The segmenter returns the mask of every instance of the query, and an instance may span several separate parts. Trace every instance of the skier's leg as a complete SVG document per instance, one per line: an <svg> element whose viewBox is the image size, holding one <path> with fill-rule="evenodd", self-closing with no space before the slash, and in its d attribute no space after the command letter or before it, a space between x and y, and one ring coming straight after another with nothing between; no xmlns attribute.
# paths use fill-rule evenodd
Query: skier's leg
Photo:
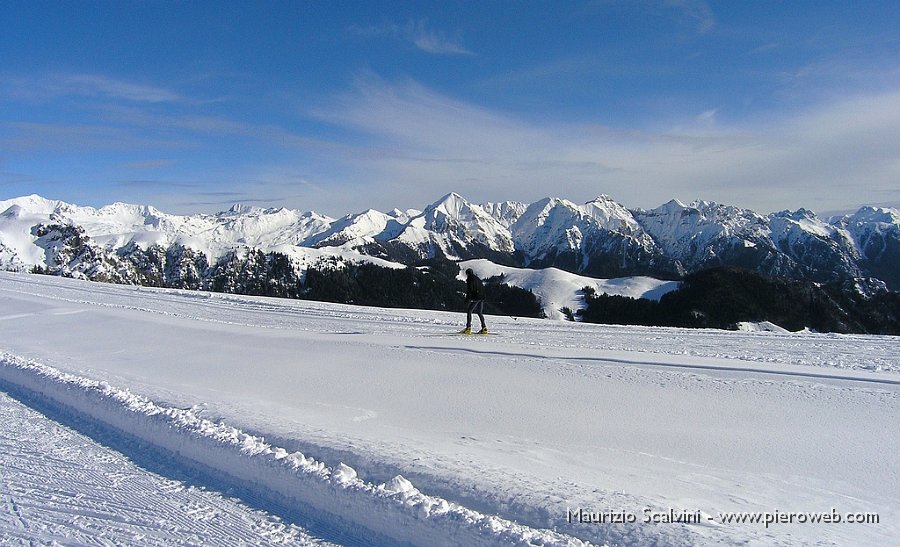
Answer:
<svg viewBox="0 0 900 547"><path fill-rule="evenodd" d="M482 329L486 329L485 318L484 320L483 311L484 300L479 300L477 303L477 314L480 320Z"/></svg>

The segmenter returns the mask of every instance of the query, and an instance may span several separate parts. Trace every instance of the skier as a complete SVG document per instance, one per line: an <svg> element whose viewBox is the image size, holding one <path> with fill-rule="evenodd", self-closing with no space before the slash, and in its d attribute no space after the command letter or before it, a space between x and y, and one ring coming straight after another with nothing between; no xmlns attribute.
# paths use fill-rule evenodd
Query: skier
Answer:
<svg viewBox="0 0 900 547"><path fill-rule="evenodd" d="M483 314L483 308L485 296L484 286L480 278L477 277L471 268L466 270L467 277L466 282L467 287L465 299L467 312L467 323L466 328L461 331L462 334L472 334L471 326L472 322L472 312L477 313L481 323L481 329L477 334L487 334L488 330L486 326Z"/></svg>

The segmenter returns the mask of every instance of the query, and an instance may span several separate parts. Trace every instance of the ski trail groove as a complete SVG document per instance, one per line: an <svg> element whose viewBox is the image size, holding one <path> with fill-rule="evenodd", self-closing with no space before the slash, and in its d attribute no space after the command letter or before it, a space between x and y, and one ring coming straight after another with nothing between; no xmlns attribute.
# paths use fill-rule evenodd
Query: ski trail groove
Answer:
<svg viewBox="0 0 900 547"><path fill-rule="evenodd" d="M741 367L722 365L687 364L658 361L627 359L612 357L596 357L555 355L549 359L562 362L570 361L623 364L628 365L695 370L702 370L732 372L744 372L756 374L767 374L827 380L835 380L872 383L886 385L900 385L900 380L893 380L885 378L877 378L808 372L779 370L763 368ZM453 347L409 345L403 345L404 349L452 353L467 353L490 356L515 357L538 359L548 359L545 354Z"/></svg>
<svg viewBox="0 0 900 547"><path fill-rule="evenodd" d="M8 354L0 354L0 380L77 414L81 418L121 431L206 471L226 475L228 481L282 507L304 506L314 519L348 531L353 536L387 544L450 545L584 545L584 541L549 530L538 530L497 517L480 513L440 498L423 494L400 475L383 484L373 485L357 478L355 470L343 464L329 467L298 452L291 453L232 427L200 418L194 411L161 406L145 398L100 382L73 375ZM138 500L124 499L125 505Z"/></svg>

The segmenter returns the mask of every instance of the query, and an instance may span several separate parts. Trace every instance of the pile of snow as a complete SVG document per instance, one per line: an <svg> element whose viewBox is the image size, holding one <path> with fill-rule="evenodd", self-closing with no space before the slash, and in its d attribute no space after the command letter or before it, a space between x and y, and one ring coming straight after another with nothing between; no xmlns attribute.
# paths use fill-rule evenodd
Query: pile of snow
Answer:
<svg viewBox="0 0 900 547"><path fill-rule="evenodd" d="M299 452L291 453L233 427L201 418L195 410L168 407L104 382L91 380L4 353L0 355L0 379L43 399L131 436L154 447L179 456L206 472L212 472L254 492L259 497L286 507L302 505L320 520L327 520L362 537L424 545L584 545L583 541L547 530L537 530L494 516L486 515L440 498L424 494L400 474L385 483L375 485L359 478L355 470L342 463L332 468Z"/></svg>
<svg viewBox="0 0 900 547"><path fill-rule="evenodd" d="M736 326L738 331L751 332L763 332L786 333L791 332L769 321L763 321L761 322L739 322Z"/></svg>

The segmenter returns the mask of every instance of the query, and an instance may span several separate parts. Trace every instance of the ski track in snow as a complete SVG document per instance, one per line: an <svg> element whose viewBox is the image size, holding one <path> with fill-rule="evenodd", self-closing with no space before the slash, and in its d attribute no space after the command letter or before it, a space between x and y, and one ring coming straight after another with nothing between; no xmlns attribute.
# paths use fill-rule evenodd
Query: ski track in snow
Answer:
<svg viewBox="0 0 900 547"><path fill-rule="evenodd" d="M859 529L831 527L823 540L814 528L595 525L565 522L566 508L604 510L679 507L776 509L788 491L795 510L826 510L825 499L845 510L882 510L884 520L897 516L897 493L855 497L866 488L816 476L793 477L802 464L816 465L814 450L797 452L810 462L776 464L772 471L724 469L727 452L695 455L666 449L666 429L658 430L659 442L642 451L617 449L612 437L629 433L610 428L611 443L600 452L575 438L562 445L528 432L528 416L522 433L492 432L491 424L480 424L469 435L443 431L424 439L411 432L374 439L359 428L389 418L381 415L403 407L374 410L358 404L317 401L306 420L286 414L279 400L239 399L218 400L215 389L199 392L113 366L133 359L127 344L110 343L105 361L52 351L47 356L0 334L0 383L42 393L49 407L60 406L77 418L116 427L124 403L90 414L98 384L108 394L150 394L145 403L188 418L235 426L243 444L200 448L190 465L208 473L236 473L227 458L249 461L241 448L254 452L251 476L234 482L277 514L290 517L291 494L266 497L273 459L300 462L314 467L312 478L301 474L314 507L306 517L326 531L346 526L346 533L324 534L328 540L354 543L374 529L378 542L457 543L468 537L481 544L534 543L579 543L575 538L621 545L750 543L787 545L820 541L824 544L859 543ZM56 328L70 321L91 321L97 309L117 315L220 325L232 332L260 329L288 337L305 332L313 355L329 355L315 345L361 348L360 365L382 359L447 367L452 374L464 373L470 364L501 375L508 369L546 379L608 379L637 392L694 395L699 387L720 400L767 401L789 409L794 398L820 409L840 404L877 423L897 424L900 371L896 338L871 336L704 331L589 325L489 316L496 337L456 337L460 314L372 308L124 286L102 285L51 278L0 273L0 294L34 302L33 312L0 313L0 328L26 320ZM215 509L292 542L318 542L302 528L256 509ZM897 453L897 432L862 429L853 454L866 454L865 443L872 443L871 468L890 468L895 456L880 462L877 455ZM155 413L138 413L124 430L155 447L190 445L193 433L178 425L171 440L162 442L152 428ZM221 532L248 544L259 540L239 530L220 532L209 529L182 533L163 529L161 542L208 543ZM130 543L136 526L110 523L83 531L85 543L111 535L113 543ZM347 496L344 507L377 516L337 519L321 496ZM695 408L696 415L711 414L710 436L729 421L714 414L742 416L741 408ZM77 373L74 382L84 392L66 402L65 390L41 389L66 377L64 370ZM51 542L62 519L50 516L42 528L21 534ZM568 404L569 395L533 392L537 414L545 404ZM314 417L342 416L357 429L337 433ZM753 435L740 429L723 435L724 444L752 447ZM898 526L862 530L871 543L898 536ZM633 426L665 426L665 417L646 415L637 408L621 409L642 419ZM863 477L872 484L897 485L897 469L889 473L874 471ZM573 399L573 420L607 419ZM485 413L491 414L490 392L495 389L502 403L511 387L499 380L486 391ZM45 450L20 443L13 426L2 442L22 446L19 452L43 454ZM22 526L11 509L1 532L9 537ZM774 428L777 446L791 447L790 428ZM202 502L167 501L175 510L218 504L216 500ZM31 412L5 397L3 411ZM429 412L458 410L435 401ZM94 469L91 473L108 478L122 472ZM798 427L809 427L816 418L797 417ZM647 497L655 481L666 495ZM78 510L68 497L61 512ZM157 476L162 491L173 479ZM48 357L59 370L41 368ZM355 380L335 375L337 385ZM53 460L43 465L65 467L66 463ZM571 474L584 466L585 477ZM192 488L215 498L215 492Z"/></svg>
<svg viewBox="0 0 900 547"><path fill-rule="evenodd" d="M6 510L0 514L0 543L7 545L31 545L36 538L43 544L54 542L58 544L209 545L325 545L294 524L286 524L270 514L250 508L235 499L193 484L188 480L176 480L144 469L123 455L68 427L52 420L0 390L0 467L3 475L0 487L0 501ZM65 416L50 412L55 418L66 420Z"/></svg>

